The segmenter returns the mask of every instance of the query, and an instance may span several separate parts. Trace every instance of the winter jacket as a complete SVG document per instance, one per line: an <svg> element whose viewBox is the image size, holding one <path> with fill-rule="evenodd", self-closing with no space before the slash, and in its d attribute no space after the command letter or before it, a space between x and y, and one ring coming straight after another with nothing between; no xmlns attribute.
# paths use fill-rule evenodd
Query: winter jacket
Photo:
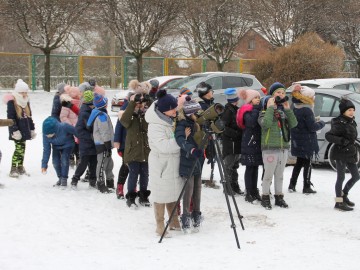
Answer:
<svg viewBox="0 0 360 270"><path fill-rule="evenodd" d="M78 116L78 120L75 126L76 131L76 135L79 140L79 150L80 156L89 155L97 155L96 150L94 142L92 135L92 128L88 129L87 126L87 122L90 116L92 111L91 104L89 104L83 103L80 108L80 112Z"/></svg>
<svg viewBox="0 0 360 270"><path fill-rule="evenodd" d="M143 113L139 114L134 112L135 110L135 105L136 105L134 101L130 101L127 107L123 113L120 120L121 124L127 129L127 134L125 142L124 162L129 163L134 161L139 162L147 162L150 150L148 142L148 138L147 134L148 130L148 123L145 121Z"/></svg>
<svg viewBox="0 0 360 270"><path fill-rule="evenodd" d="M23 108L17 104L16 100L14 96L10 94L4 98L7 100L7 118L15 121L14 125L9 126L9 140L15 140L12 138L12 134L17 131L21 131L20 132L22 136L21 141L31 140L31 131L35 129L35 126L33 121L31 112L30 103L28 102L25 108Z"/></svg>
<svg viewBox="0 0 360 270"><path fill-rule="evenodd" d="M358 136L357 129L357 125L354 118L350 118L343 115L341 115L331 120L331 129L325 134L325 138L331 143L335 144L333 152L333 156L335 160L342 160L348 163L358 163L357 150L355 143Z"/></svg>
<svg viewBox="0 0 360 270"><path fill-rule="evenodd" d="M208 99L200 98L200 100L198 101L203 111L207 110L210 107L214 104L214 99L212 98L213 99Z"/></svg>
<svg viewBox="0 0 360 270"><path fill-rule="evenodd" d="M43 149L42 168L48 168L48 162L50 157L51 151L51 147L53 147L53 149L58 149L73 148L75 144L74 142L75 128L69 124L65 123L56 122L55 136L51 138L48 138L44 133L43 136Z"/></svg>
<svg viewBox="0 0 360 270"><path fill-rule="evenodd" d="M195 142L194 138L195 130L195 122L191 119L189 117L185 116L182 110L179 110L179 114L178 119L176 125L175 133L175 137L177 144L181 147L180 156L180 165L179 172L180 176L185 177L189 177L194 163L196 163L194 171L192 175L201 175L202 171L202 165L204 162L204 156L202 156L196 160L196 159L191 153L192 148L199 148L199 145ZM191 133L186 140L185 129L190 126Z"/></svg>
<svg viewBox="0 0 360 270"><path fill-rule="evenodd" d="M323 128L325 124L323 121L316 122L313 111L309 106L305 105L299 105L298 104L299 108L294 108L294 113L298 122L297 126L291 129L291 154L294 156L303 158L310 159L319 152L319 148L318 144L316 131L317 131Z"/></svg>
<svg viewBox="0 0 360 270"><path fill-rule="evenodd" d="M77 122L78 118L78 114L77 116L71 109L66 107L62 107L60 114L60 121L66 123L71 124L69 125L75 126Z"/></svg>
<svg viewBox="0 0 360 270"><path fill-rule="evenodd" d="M94 108L91 113L87 123L87 128L93 130L93 138L97 154L107 151L111 150L113 147L113 143L114 133L113 126L111 120L106 111L106 109L100 109Z"/></svg>
<svg viewBox="0 0 360 270"><path fill-rule="evenodd" d="M126 127L125 129L118 118L115 128L114 141L120 143L120 148L116 150L118 150L118 152L124 152L125 148L126 134L127 136ZM126 99L123 105L122 105L120 110L123 112L126 108L128 104L128 102Z"/></svg>
<svg viewBox="0 0 360 270"><path fill-rule="evenodd" d="M279 109L275 109L272 105L267 110L260 113L258 121L262 129L261 134L261 146L262 150L277 149L289 149L289 142L283 139L289 137L290 133L290 129L297 125L297 121L295 116L292 110L286 109L283 111ZM280 127L283 126L283 129Z"/></svg>
<svg viewBox="0 0 360 270"><path fill-rule="evenodd" d="M180 156L180 148L175 140L174 127L174 121L170 118L157 110L156 102L150 106L145 115L145 119L148 123L148 138L150 150L149 157L149 185L152 192L152 198L154 202L161 203L168 203L176 201L181 191L183 184L183 182L179 174Z"/></svg>
<svg viewBox="0 0 360 270"><path fill-rule="evenodd" d="M261 146L261 128L258 122L261 107L260 105L254 106L250 104L244 104L239 110L237 116L237 122L244 128L242 136L241 147L241 164L247 166L258 166L263 164Z"/></svg>
<svg viewBox="0 0 360 270"><path fill-rule="evenodd" d="M238 107L230 103L226 103L224 111L220 119L224 122L225 127L222 136L222 143L223 145L222 154L224 158L228 155L239 154L241 153L241 148L242 130L238 126L236 122L236 118Z"/></svg>
<svg viewBox="0 0 360 270"><path fill-rule="evenodd" d="M60 121L60 114L62 107L60 99L60 94L58 93L56 93L53 99L53 103L52 107L51 116L54 117Z"/></svg>

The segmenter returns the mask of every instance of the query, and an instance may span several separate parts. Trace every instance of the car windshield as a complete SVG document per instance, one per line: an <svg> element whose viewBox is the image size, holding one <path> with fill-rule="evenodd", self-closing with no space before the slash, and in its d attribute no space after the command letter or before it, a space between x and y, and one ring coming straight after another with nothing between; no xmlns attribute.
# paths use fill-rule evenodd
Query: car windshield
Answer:
<svg viewBox="0 0 360 270"><path fill-rule="evenodd" d="M184 87L192 88L193 85L196 85L195 86L202 81L205 77L204 75L195 75L193 76L189 76L175 82L171 85L172 86L167 88L170 89L174 89L178 90Z"/></svg>
<svg viewBox="0 0 360 270"><path fill-rule="evenodd" d="M178 78L180 79L175 79L166 83L162 88L166 89L171 88L171 89L173 88L177 88L175 87L180 80L182 80L182 78Z"/></svg>

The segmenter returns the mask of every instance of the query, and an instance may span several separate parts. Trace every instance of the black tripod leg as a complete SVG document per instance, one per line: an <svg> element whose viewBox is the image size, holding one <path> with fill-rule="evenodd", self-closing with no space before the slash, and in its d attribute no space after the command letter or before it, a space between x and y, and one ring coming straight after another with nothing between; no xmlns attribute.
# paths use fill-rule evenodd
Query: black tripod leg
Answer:
<svg viewBox="0 0 360 270"><path fill-rule="evenodd" d="M229 198L228 199L227 190L231 190L230 183L226 180L228 179L227 174L224 169L224 166L223 161L220 157L219 152L220 154L220 148L215 136L215 134L213 134L213 139L215 143L215 154L219 169L221 180L221 182L223 186L225 198L227 205L230 218L231 222L231 228L233 229L237 245L237 246L240 250L240 245L233 216ZM233 202L234 205L238 215L242 228L244 229L243 223L242 222L242 218L243 218L240 214L238 207L233 194L231 194Z"/></svg>

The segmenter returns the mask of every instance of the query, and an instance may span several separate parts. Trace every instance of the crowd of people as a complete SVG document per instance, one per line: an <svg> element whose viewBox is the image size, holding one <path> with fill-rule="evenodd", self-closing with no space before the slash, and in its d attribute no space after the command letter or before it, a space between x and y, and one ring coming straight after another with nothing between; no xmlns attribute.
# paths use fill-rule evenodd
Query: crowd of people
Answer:
<svg viewBox="0 0 360 270"><path fill-rule="evenodd" d="M324 127L325 123L314 115L315 92L311 88L295 84L291 90L292 106L286 94L285 86L278 82L271 85L266 96L262 96L258 90L229 88L224 91L227 101L218 120L222 120L223 130L215 136L222 142L221 154L216 151L213 139L206 131L205 125L197 119L214 105L212 86L204 82L197 85L198 98L193 98L193 93L187 88L180 89L178 98L158 88L158 81L142 82L133 79L129 84L130 91L119 111L115 129L107 112L108 99L105 95L105 89L98 85L94 78L76 87L60 83L53 100L52 110L42 124L43 153L40 171L47 173L50 156L58 179L53 186L67 188L70 167L74 166L75 170L70 183L72 188L76 188L82 176L86 173L84 180L89 183L89 187L96 188L103 193L116 192L117 199L126 199L126 205L130 208L138 208L137 202L142 206L149 207L153 204L157 234L161 236L165 228L165 208L169 215L175 213L169 225L169 230L198 231L204 218L201 211L201 194L202 184L215 188L219 188L212 179L202 179L202 172L206 159L213 172L216 159L220 157L224 163L226 184L223 191L226 195L244 195L245 201L251 203L258 201L265 209L272 210L272 198L276 199L274 205L283 208L288 208L283 191L284 170L287 163L289 148L297 160L292 172L288 192L296 192L297 180L303 168L303 194L315 194L311 180L311 161L319 151L316 132ZM360 177L357 167L358 158L355 143L358 134L354 117L355 105L344 97L339 104L341 114L332 120L330 131L326 133L326 139L335 145L334 151L337 168L335 210L351 211L355 205L348 197L350 190ZM36 134L29 99L29 86L19 78L13 91L3 98L7 105L7 119L0 119L0 125L9 127L9 138L15 145L9 177L16 178L25 173L24 160L27 140L36 139ZM114 161L112 154L114 147L122 160L115 186ZM244 176L245 188L243 192L240 187L238 170L241 165L245 166ZM351 179L344 185L346 167L351 172ZM184 183L186 183L181 203L177 204ZM259 166L263 166L263 175L259 177ZM274 181L274 193L272 197L271 186ZM259 178L262 186L259 191ZM171 235L165 231L165 236Z"/></svg>

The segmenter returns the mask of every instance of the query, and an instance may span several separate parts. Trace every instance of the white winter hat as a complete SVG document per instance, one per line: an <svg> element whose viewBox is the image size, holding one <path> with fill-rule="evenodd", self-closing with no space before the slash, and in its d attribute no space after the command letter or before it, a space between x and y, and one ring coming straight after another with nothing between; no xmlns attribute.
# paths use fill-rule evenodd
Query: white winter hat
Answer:
<svg viewBox="0 0 360 270"><path fill-rule="evenodd" d="M14 93L15 92L27 92L29 91L29 87L27 83L25 83L22 79L18 79L15 85Z"/></svg>

